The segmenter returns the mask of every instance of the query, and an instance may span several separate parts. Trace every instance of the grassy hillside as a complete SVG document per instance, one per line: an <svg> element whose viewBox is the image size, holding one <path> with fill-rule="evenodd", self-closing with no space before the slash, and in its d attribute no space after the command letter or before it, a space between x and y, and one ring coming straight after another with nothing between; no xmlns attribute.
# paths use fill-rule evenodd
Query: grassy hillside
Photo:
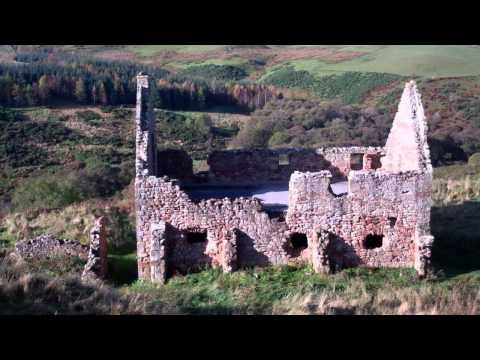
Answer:
<svg viewBox="0 0 480 360"><path fill-rule="evenodd" d="M273 45L257 46L197 45L148 45L82 46L66 45L66 49L83 52L103 54L108 59L108 52L116 49L117 53L112 52L110 56L117 58L122 51L126 60L136 56L154 61L155 57L170 56L170 63L178 62L185 64L202 62L207 63L237 62L262 57L267 57L265 68L268 72L275 71L276 67L286 63L294 66L295 70L305 70L310 72L315 76L321 76L345 71L389 73L404 76L437 77L451 77L479 75L480 47L473 45L306 45L284 46ZM292 60L287 59L272 67L271 64L276 62L273 58L277 55L287 51L291 52L288 57ZM343 59L337 55L342 54L349 54ZM326 51L314 53L314 49Z"/></svg>
<svg viewBox="0 0 480 360"><path fill-rule="evenodd" d="M347 46L338 48L351 51L361 51L365 54L353 59L334 63L330 63L317 59L310 59L294 60L287 62L297 70L305 70L318 77L350 71L361 72L372 72L396 74L402 76L424 77L429 78L470 76L480 74L480 47L468 45L389 45L387 46ZM276 71L274 66L270 71Z"/></svg>
<svg viewBox="0 0 480 360"><path fill-rule="evenodd" d="M128 45L126 49L144 57L152 56L162 52L169 52L173 51L181 53L189 53L194 52L214 50L222 47L222 45Z"/></svg>
<svg viewBox="0 0 480 360"><path fill-rule="evenodd" d="M108 285L99 288L81 286L73 271L79 267L63 261L52 264L30 264L28 268L0 264L0 307L4 312L119 313L395 313L476 313L480 312L478 299L480 244L478 234L480 203L480 162L480 127L480 48L476 46L320 45L283 46L272 45L64 45L61 49L90 58L122 60L166 68L180 76L241 82L247 87L259 81L280 88L284 96L248 114L234 114L228 104L218 104L203 112L157 110L158 143L160 147L183 148L193 157L195 170L205 170L208 151L245 146L268 147L296 146L383 145L406 79L413 77L417 80L429 121L429 134L432 156L436 167L433 189L432 232L435 236L434 260L437 278L424 281L415 280L411 270L385 269L370 270L362 269L347 270L329 277L313 274L309 267L277 267L263 270L253 269L227 275L208 269L200 273L174 279L166 286L159 289L136 281L135 235L132 179L134 168L133 108L118 106L81 106L49 104L43 107L0 108L0 258L16 241L48 232L59 236L87 242L89 227L95 215L105 215L110 223L109 263L111 274ZM0 45L0 62L15 62L15 48ZM46 284L63 300L54 304L41 287Z"/></svg>

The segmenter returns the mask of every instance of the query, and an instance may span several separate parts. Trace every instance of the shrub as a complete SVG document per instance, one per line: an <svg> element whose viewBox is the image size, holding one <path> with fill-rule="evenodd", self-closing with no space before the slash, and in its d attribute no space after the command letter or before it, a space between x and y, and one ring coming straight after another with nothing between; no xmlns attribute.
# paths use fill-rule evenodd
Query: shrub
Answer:
<svg viewBox="0 0 480 360"><path fill-rule="evenodd" d="M207 115L203 115L199 117L187 117L183 115L171 112L162 112L159 116L159 133L168 138L172 138L181 140L187 143L198 143L205 142L210 136L212 129L212 123L210 117Z"/></svg>
<svg viewBox="0 0 480 360"><path fill-rule="evenodd" d="M300 88L313 90L316 79L307 71L295 71L292 65L287 67L283 67L273 72L264 78L264 82L268 84L274 85L280 87L293 88L297 87Z"/></svg>
<svg viewBox="0 0 480 360"><path fill-rule="evenodd" d="M480 99L474 98L461 98L460 101L457 101L457 109L463 112L464 117L469 120L472 125L480 129Z"/></svg>
<svg viewBox="0 0 480 360"><path fill-rule="evenodd" d="M100 109L103 113L111 113L115 107L110 105L104 105L106 106L101 106Z"/></svg>
<svg viewBox="0 0 480 360"><path fill-rule="evenodd" d="M96 112L90 110L86 110L84 111L77 111L76 114L79 119L91 125L95 126L99 124L99 122L102 118L103 117Z"/></svg>
<svg viewBox="0 0 480 360"><path fill-rule="evenodd" d="M480 153L476 153L472 155L471 155L468 161L468 165L474 167L480 167Z"/></svg>
<svg viewBox="0 0 480 360"><path fill-rule="evenodd" d="M105 197L110 196L130 183L133 176L133 170L123 169L117 166L113 166L99 156L95 157L85 157L85 167L67 173L63 171L51 174L45 173L40 176L29 178L21 183L14 191L12 198L13 205L16 210L22 210L51 209L62 208L73 203L96 197Z"/></svg>
<svg viewBox="0 0 480 360"><path fill-rule="evenodd" d="M56 144L68 141L76 145L83 137L75 131L66 127L65 125L58 121L48 122L48 121L40 123L26 120L24 121L15 121L7 123L0 122L0 160L3 160L12 167L31 166L40 165L46 161L48 155L42 146L38 146L32 142L49 145Z"/></svg>
<svg viewBox="0 0 480 360"><path fill-rule="evenodd" d="M244 125L240 131L230 144L232 148L274 147L285 146L306 146L310 147L329 146L352 146L356 145L375 146L383 145L390 129L391 119L381 111L374 111L353 106L347 106L332 102L327 103L314 100L292 100L284 99L272 102L263 109L254 112L250 121Z"/></svg>
<svg viewBox="0 0 480 360"><path fill-rule="evenodd" d="M129 110L124 108L114 108L111 112L115 118L121 119L125 119L131 116L132 114L133 113Z"/></svg>
<svg viewBox="0 0 480 360"><path fill-rule="evenodd" d="M54 176L47 176L43 177L31 178L26 180L14 190L12 200L15 210L40 209L47 209L60 208L82 199L82 195L76 183L70 178L65 178Z"/></svg>
<svg viewBox="0 0 480 360"><path fill-rule="evenodd" d="M216 65L211 64L207 65L192 66L182 71L181 75L195 77L200 77L213 80L233 80L231 81L241 80L249 75L241 68L236 66L228 65Z"/></svg>
<svg viewBox="0 0 480 360"><path fill-rule="evenodd" d="M22 118L19 112L11 109L5 108L0 106L0 123L5 123L12 122L16 120L20 120Z"/></svg>
<svg viewBox="0 0 480 360"><path fill-rule="evenodd" d="M270 138L268 144L269 147L281 146L287 143L289 143L288 142L290 138L288 134L284 131L278 131L280 132L275 132Z"/></svg>

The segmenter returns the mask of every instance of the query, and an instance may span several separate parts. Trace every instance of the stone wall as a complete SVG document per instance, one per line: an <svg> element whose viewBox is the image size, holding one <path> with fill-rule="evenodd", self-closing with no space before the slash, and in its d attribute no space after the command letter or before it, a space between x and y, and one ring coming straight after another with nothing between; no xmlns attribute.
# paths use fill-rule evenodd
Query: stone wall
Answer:
<svg viewBox="0 0 480 360"><path fill-rule="evenodd" d="M410 81L406 85L385 146L385 150L386 154L383 160L383 168L388 171L392 172L411 171L422 171L432 173L432 168L430 158L430 153L427 140L427 125L420 94L414 81Z"/></svg>
<svg viewBox="0 0 480 360"><path fill-rule="evenodd" d="M424 232L429 220L429 195L422 184L427 181L425 174L414 172L395 174L379 171L352 171L348 178L348 195L337 197L329 191L331 175L329 172L310 173L293 173L289 189L289 207L287 215L287 226L293 231L310 235L312 231L326 231L334 236L331 254L333 265L339 267L362 265L375 266L414 266L416 233L419 228ZM364 242L369 235L384 237L379 248L367 249ZM424 212L424 216L417 215Z"/></svg>
<svg viewBox="0 0 480 360"><path fill-rule="evenodd" d="M150 103L143 98L148 95L148 77L142 74L138 76L137 118L137 169L135 183L137 223L137 254L139 278L161 283L176 272L184 273L210 266L219 267L228 272L242 267L294 263L311 263L316 271L326 272L351 266L413 266L422 277L427 273L433 239L430 234L430 217L432 172L426 140L426 124L419 96L414 85L407 83L399 109L386 148L362 147L324 149L237 150L212 153L208 160L212 182L232 184L256 184L289 181L289 207L285 221L269 217L257 199L247 198L215 200L211 199L194 203L180 187L180 182L165 176L159 177L157 155L154 139L154 121ZM334 195L329 185L339 177L348 178L348 193L340 196ZM408 134L406 157L396 154L402 151L401 137ZM407 124L408 131L401 133L402 124Z"/></svg>
<svg viewBox="0 0 480 360"><path fill-rule="evenodd" d="M369 169L374 170L381 167L380 159L384 151L382 147L341 147L337 148L320 148L315 151L322 156L331 164L327 167L320 170L329 170L334 177L346 177L351 170L361 170L359 169L352 168L352 155L360 155L362 167L362 169ZM298 171L302 170L296 169Z"/></svg>
<svg viewBox="0 0 480 360"><path fill-rule="evenodd" d="M272 219L263 211L260 203L255 199L240 198L233 200L206 200L196 204L190 200L187 194L181 190L176 181L167 178L147 177L136 177L137 217L137 236L139 272L140 278L151 278L150 267L150 256L152 239L151 225L163 222L168 224L166 231L168 260L167 261L167 273L178 272L183 273L207 266L215 266L227 268L286 263L288 259L288 232L285 223ZM189 233L204 233L206 237L205 241L191 243L188 238ZM235 251L235 263L229 260L225 261L225 253L230 260ZM235 241L231 239L233 235L228 232L234 232Z"/></svg>
<svg viewBox="0 0 480 360"><path fill-rule="evenodd" d="M49 258L53 256L76 256L86 261L88 257L88 253L89 249L88 246L83 245L76 241L64 239L59 239L49 234L45 234L29 240L18 241L15 246L15 250L23 259L40 258Z"/></svg>
<svg viewBox="0 0 480 360"><path fill-rule="evenodd" d="M245 150L215 151L210 154L207 161L210 168L211 177L214 181L237 184L242 183L255 184L279 181L288 181L294 170L305 171L317 171L326 168L331 164L321 155L317 154L315 150L311 149L281 149L277 150L263 149Z"/></svg>
<svg viewBox="0 0 480 360"><path fill-rule="evenodd" d="M293 171L312 172L329 169L334 176L345 177L351 169L351 154L357 154L361 156L362 169L368 166L374 169L380 167L379 160L383 149L374 147L350 147L350 148L290 149L278 149L274 150L268 149L220 151L212 152L208 159L212 181L234 184L255 184L273 182L288 182ZM367 161L367 154L370 159L377 159L377 162Z"/></svg>
<svg viewBox="0 0 480 360"><path fill-rule="evenodd" d="M151 86L149 76L141 72L137 77L137 88L136 111L135 125L136 133L136 173L144 175L144 176L151 175L155 176L157 173L157 150L155 136L155 125L152 99L150 95Z"/></svg>
<svg viewBox="0 0 480 360"><path fill-rule="evenodd" d="M90 244L87 263L82 274L82 278L101 279L105 279L107 274L107 243L106 220L103 216L95 220L95 222L90 231Z"/></svg>

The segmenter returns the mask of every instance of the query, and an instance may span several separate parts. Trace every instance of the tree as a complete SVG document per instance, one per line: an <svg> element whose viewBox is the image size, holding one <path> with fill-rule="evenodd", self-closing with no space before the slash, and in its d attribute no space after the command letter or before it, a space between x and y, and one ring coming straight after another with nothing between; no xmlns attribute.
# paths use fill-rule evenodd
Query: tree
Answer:
<svg viewBox="0 0 480 360"><path fill-rule="evenodd" d="M116 104L120 104L124 102L125 92L125 91L120 78L116 75L113 82L113 89L114 101L112 101Z"/></svg>
<svg viewBox="0 0 480 360"><path fill-rule="evenodd" d="M94 106L96 104L98 100L98 91L96 85L97 84L93 84L91 91L91 98Z"/></svg>
<svg viewBox="0 0 480 360"><path fill-rule="evenodd" d="M198 107L201 111L202 110L206 108L206 97L204 92L203 87L200 86L198 89L197 96Z"/></svg>
<svg viewBox="0 0 480 360"><path fill-rule="evenodd" d="M5 105L11 105L12 101L11 99L12 93L12 89L14 84L13 80L9 74L5 75L7 76L2 76L0 79L0 101Z"/></svg>
<svg viewBox="0 0 480 360"><path fill-rule="evenodd" d="M48 77L47 75L42 75L39 80L38 85L38 89L40 100L42 104L47 104L50 98L50 91Z"/></svg>
<svg viewBox="0 0 480 360"><path fill-rule="evenodd" d="M33 89L31 85L29 84L28 84L25 89L25 101L27 106L32 106L36 105L36 100L35 98Z"/></svg>
<svg viewBox="0 0 480 360"><path fill-rule="evenodd" d="M87 102L87 95L85 81L82 79L84 78L80 78L76 81L75 86L74 95L76 99L79 103L83 104Z"/></svg>
<svg viewBox="0 0 480 360"><path fill-rule="evenodd" d="M106 89L105 85L103 81L99 81L98 86L98 92L99 100L102 105L108 105L108 98Z"/></svg>
<svg viewBox="0 0 480 360"><path fill-rule="evenodd" d="M11 99L12 97L13 105L19 107L25 105L25 102L24 93L21 86L17 84L14 84L12 88Z"/></svg>

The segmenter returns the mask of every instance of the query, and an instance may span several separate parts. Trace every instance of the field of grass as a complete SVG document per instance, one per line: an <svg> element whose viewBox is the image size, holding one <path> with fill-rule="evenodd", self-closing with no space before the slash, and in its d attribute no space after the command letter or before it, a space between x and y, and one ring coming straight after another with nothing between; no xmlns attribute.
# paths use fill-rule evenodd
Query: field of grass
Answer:
<svg viewBox="0 0 480 360"><path fill-rule="evenodd" d="M179 63L173 63L171 64L179 68L188 68L193 66L214 65L232 65L236 66L243 65L247 63L247 60L238 57L234 57L232 58L227 59L217 58L212 58L204 61L200 61L196 62L196 61L191 62Z"/></svg>
<svg viewBox="0 0 480 360"><path fill-rule="evenodd" d="M223 45L130 45L125 48L139 55L144 57L153 56L163 51L174 51L182 53L183 52L189 53L193 52L213 50L223 47Z"/></svg>
<svg viewBox="0 0 480 360"><path fill-rule="evenodd" d="M480 47L464 45L389 45L384 47L356 46L342 47L342 49L366 52L365 55L346 61L335 63L328 63L315 59L292 60L287 62L297 70L305 70L318 77L348 71L389 73L404 76L418 76L431 78L480 75ZM269 70L274 71L275 67Z"/></svg>
<svg viewBox="0 0 480 360"><path fill-rule="evenodd" d="M81 269L81 263L61 258L55 258L42 262L26 262L0 253L0 314L266 314L445 314L480 314L480 298L479 294L480 274L477 270L455 276L438 270L435 276L420 281L412 269L376 269L358 268L345 270L331 275L315 274L310 266L277 266L261 269L248 269L225 275L220 269L211 269L188 275L173 278L161 286L139 281L123 283L109 280L105 283L81 281L78 274ZM133 275L125 271L136 263L125 256L120 264L118 259L110 258L109 265L112 271L121 271L124 281Z"/></svg>

